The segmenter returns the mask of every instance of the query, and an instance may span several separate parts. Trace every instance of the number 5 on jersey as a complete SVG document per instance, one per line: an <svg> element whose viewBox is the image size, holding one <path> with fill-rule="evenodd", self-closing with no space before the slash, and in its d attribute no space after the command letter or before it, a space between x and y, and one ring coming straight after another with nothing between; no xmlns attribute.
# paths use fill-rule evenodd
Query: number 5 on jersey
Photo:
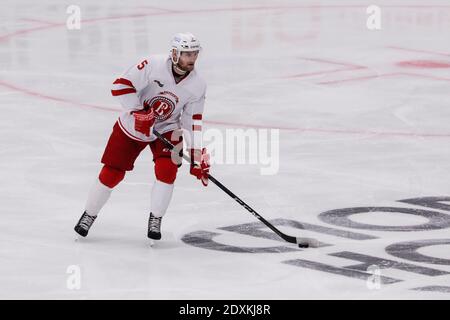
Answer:
<svg viewBox="0 0 450 320"><path fill-rule="evenodd" d="M148 62L149 61L145 60L140 63L142 64L140 64L136 67L140 70L142 70L145 66L146 64L147 66Z"/></svg>

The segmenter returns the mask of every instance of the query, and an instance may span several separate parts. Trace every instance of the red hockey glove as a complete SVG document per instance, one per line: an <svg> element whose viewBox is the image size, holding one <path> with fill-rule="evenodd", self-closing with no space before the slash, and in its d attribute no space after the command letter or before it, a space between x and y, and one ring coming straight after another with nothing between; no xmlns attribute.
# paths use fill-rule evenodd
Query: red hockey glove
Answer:
<svg viewBox="0 0 450 320"><path fill-rule="evenodd" d="M134 116L135 120L135 130L147 136L148 138L150 135L150 129L153 125L155 121L155 118L154 113L152 108L148 109L145 109L137 111L133 111L132 114Z"/></svg>
<svg viewBox="0 0 450 320"><path fill-rule="evenodd" d="M200 179L203 185L206 186L208 185L208 177L210 166L210 156L207 152L206 148L203 148L200 154L200 150L191 150L191 164L190 173L198 179ZM193 161L197 161L201 163L199 165Z"/></svg>

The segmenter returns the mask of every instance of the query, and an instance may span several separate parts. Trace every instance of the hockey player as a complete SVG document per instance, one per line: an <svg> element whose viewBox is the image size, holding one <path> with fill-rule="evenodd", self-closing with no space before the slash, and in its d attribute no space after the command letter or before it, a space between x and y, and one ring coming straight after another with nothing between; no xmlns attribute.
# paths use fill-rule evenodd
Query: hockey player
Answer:
<svg viewBox="0 0 450 320"><path fill-rule="evenodd" d="M202 147L202 117L204 106L206 84L193 68L201 48L200 44L196 37L190 33L179 33L172 38L170 55L152 55L129 68L123 75L114 81L111 92L113 96L117 97L124 110L115 124L101 161L104 165L96 181L90 190L84 212L75 227L75 231L80 235L85 237L101 209L109 198L112 191L124 178L126 171L131 171L140 152L149 146L153 154L154 168L156 179L151 192L151 210L148 222L148 237L157 240L161 239L161 221L170 203L178 168L181 164L181 159L172 153L152 132L153 128L176 145L184 139L192 160L189 172L207 186L208 182L209 163L206 149Z"/></svg>

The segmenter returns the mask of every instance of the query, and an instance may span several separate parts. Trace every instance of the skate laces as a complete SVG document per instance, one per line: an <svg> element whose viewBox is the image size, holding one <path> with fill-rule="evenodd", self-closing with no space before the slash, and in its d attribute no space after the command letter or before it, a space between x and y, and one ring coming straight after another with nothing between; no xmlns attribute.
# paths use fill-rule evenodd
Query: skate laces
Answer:
<svg viewBox="0 0 450 320"><path fill-rule="evenodd" d="M84 214L81 219L80 222L80 226L81 226L86 229L90 228L90 227L93 223L96 218L96 216L91 216L87 214Z"/></svg>
<svg viewBox="0 0 450 320"><path fill-rule="evenodd" d="M151 231L155 231L159 232L160 228L161 221L162 217L156 217L152 215L151 214L149 221L149 228Z"/></svg>

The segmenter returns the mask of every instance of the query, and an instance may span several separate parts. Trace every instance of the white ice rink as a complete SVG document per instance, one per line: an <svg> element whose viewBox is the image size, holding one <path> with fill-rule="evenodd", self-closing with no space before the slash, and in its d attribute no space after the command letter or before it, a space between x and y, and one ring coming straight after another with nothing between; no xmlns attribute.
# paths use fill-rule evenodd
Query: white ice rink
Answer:
<svg viewBox="0 0 450 320"><path fill-rule="evenodd" d="M171 1L3 0L0 4L0 178L0 299L450 299L450 1L438 1L236 1ZM148 54L168 52L170 37L179 31L190 31L197 35L204 47L196 66L208 83L204 122L206 129L279 129L279 172L274 175L260 175L261 165L213 165L211 173L266 218L290 235L314 237L323 243L322 247L301 250L278 239L252 216L213 184L205 188L189 174L186 164L180 169L172 202L162 224L163 239L150 249L146 236L151 188L155 178L150 150L144 151L99 215L87 238L75 241L74 225L83 211L87 194L101 167L100 158L121 106L110 94L111 83L126 68ZM381 30L368 30L366 7L375 3L381 8ZM81 8L81 30L69 30L66 24L70 4Z"/></svg>

